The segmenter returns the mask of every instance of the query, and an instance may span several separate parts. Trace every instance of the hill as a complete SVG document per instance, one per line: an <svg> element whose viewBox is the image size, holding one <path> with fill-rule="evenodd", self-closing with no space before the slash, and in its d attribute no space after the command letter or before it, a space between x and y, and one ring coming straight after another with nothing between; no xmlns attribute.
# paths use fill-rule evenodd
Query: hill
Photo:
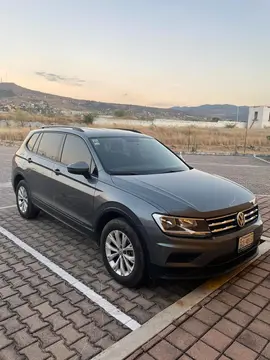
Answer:
<svg viewBox="0 0 270 360"><path fill-rule="evenodd" d="M199 106L193 107L178 107L178 106L170 108L176 111L181 111L191 116L200 116L205 117L225 119L237 121L237 106L229 104L215 104L213 105L207 104ZM249 108L248 106L239 106L238 111L239 111L238 116L238 121L247 121Z"/></svg>
<svg viewBox="0 0 270 360"><path fill-rule="evenodd" d="M201 121L208 117L210 119L217 118L224 120L236 120L237 116L237 106L228 104L220 105L209 105L209 104L193 107L180 107L176 106L171 108L159 108L147 106L133 105L110 103L81 99L81 100L45 93L38 91L25 88L13 83L4 82L0 84L0 104L9 105L12 107L19 107L26 110L41 109L45 110L51 114L55 114L66 111L81 112L94 112L105 115L113 115L115 111L119 111L131 117L145 119L161 118L189 120L196 120ZM248 106L241 106L239 109L239 121L247 121L248 115Z"/></svg>
<svg viewBox="0 0 270 360"><path fill-rule="evenodd" d="M54 113L61 111L88 112L94 112L105 115L113 115L115 111L121 111L125 114L132 117L145 119L160 118L168 118L181 119L185 118L185 114L181 111L170 109L151 107L145 106L110 103L80 99L76 99L57 95L50 94L24 88L14 83L0 83L0 92L7 96L2 96L2 101L5 100L5 105L7 104L15 106L19 106L23 109L30 110L37 106L38 102L42 103L42 109L46 103L46 108L55 109Z"/></svg>

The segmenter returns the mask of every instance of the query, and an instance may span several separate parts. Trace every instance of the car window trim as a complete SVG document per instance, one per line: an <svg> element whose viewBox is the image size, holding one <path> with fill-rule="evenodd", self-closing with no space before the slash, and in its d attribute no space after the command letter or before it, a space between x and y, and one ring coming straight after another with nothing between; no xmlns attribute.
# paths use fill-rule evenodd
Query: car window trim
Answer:
<svg viewBox="0 0 270 360"><path fill-rule="evenodd" d="M65 136L65 133L64 133L60 131L43 131L42 133L41 131L41 136L36 153L40 157L53 162L54 163L59 163L59 160L60 150L62 147ZM49 157L43 155L39 153L38 152L42 139L44 134L51 134L49 133L54 134L59 134L63 135L63 139L61 141L60 148L57 155L58 156L57 160L52 159Z"/></svg>
<svg viewBox="0 0 270 360"><path fill-rule="evenodd" d="M42 134L40 131L36 142L33 148L32 152L35 154L37 153L37 150L39 146L42 136ZM36 149L34 152L34 148L36 147ZM37 148L36 146L37 144Z"/></svg>
<svg viewBox="0 0 270 360"><path fill-rule="evenodd" d="M61 152L61 156L59 161L61 165L66 167L66 169L68 165L64 164L62 161L62 157L64 148L66 141L68 135L77 137L83 141L86 146L86 147L88 150L91 158L91 162L89 166L89 168L90 170L92 166L92 162L93 162L95 166L94 169L96 168L97 170L98 171L96 163L92 154L91 150L86 141L84 138L76 134L70 133L65 133L65 138L62 145ZM91 174L91 176L97 177L96 176Z"/></svg>
<svg viewBox="0 0 270 360"><path fill-rule="evenodd" d="M41 133L40 132L36 132L32 134L29 138L26 143L26 146L27 150L33 153L35 152L33 150L38 140ZM32 148L31 150L28 146L29 142L36 134L37 136L37 137Z"/></svg>
<svg viewBox="0 0 270 360"><path fill-rule="evenodd" d="M180 158L167 146L165 144L154 137L149 137L150 139L154 139L166 148L176 157L185 165L189 168L187 169L190 170L194 169L189 165L184 161L184 160ZM114 175L113 171L110 171L104 164L102 160L97 151L96 150L96 155L98 158L103 169L107 174L112 176ZM120 136L103 136L97 137L102 139L107 138L121 138L123 137L119 135ZM90 137L88 138L90 142L90 143L94 150L94 145L92 141L95 137ZM138 136L134 135L129 137L138 138L142 138L142 136ZM186 171L188 171L187 170L183 170Z"/></svg>

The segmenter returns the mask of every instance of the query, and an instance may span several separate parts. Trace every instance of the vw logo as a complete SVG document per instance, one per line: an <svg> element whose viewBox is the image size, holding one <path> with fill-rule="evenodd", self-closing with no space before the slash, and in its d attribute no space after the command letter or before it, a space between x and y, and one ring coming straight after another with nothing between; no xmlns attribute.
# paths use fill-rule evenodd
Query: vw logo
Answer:
<svg viewBox="0 0 270 360"><path fill-rule="evenodd" d="M244 227L246 221L245 220L245 214L243 212L239 212L237 215L237 222L240 228L241 226L241 228Z"/></svg>

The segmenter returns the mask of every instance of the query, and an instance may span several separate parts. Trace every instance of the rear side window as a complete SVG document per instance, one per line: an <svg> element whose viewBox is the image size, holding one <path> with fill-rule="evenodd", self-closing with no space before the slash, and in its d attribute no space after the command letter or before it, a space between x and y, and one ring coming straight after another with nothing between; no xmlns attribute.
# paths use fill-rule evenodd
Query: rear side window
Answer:
<svg viewBox="0 0 270 360"><path fill-rule="evenodd" d="M79 137L75 135L67 135L64 145L61 160L62 163L66 165L82 161L82 162L86 162L89 166L90 167L92 160L92 158L89 150L84 141Z"/></svg>
<svg viewBox="0 0 270 360"><path fill-rule="evenodd" d="M64 134L58 133L54 133L51 132L47 133L43 133L38 149L37 153L40 155L48 158L55 161L59 161L59 158L60 150L64 136Z"/></svg>
<svg viewBox="0 0 270 360"><path fill-rule="evenodd" d="M33 151L35 144L39 135L39 133L34 133L36 134L33 134L30 138L27 143L27 148L31 151Z"/></svg>
<svg viewBox="0 0 270 360"><path fill-rule="evenodd" d="M36 153L39 146L40 141L42 137L42 135L43 134L39 133L37 141L36 141L34 146L32 150L32 151Z"/></svg>

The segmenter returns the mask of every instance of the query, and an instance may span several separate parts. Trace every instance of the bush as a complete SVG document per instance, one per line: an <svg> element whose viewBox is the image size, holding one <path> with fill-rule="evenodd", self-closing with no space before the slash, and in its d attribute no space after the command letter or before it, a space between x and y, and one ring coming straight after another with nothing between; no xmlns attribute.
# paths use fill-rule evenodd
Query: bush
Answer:
<svg viewBox="0 0 270 360"><path fill-rule="evenodd" d="M117 117L124 117L125 115L125 111L123 110L115 110L114 115Z"/></svg>
<svg viewBox="0 0 270 360"><path fill-rule="evenodd" d="M96 117L96 115L91 113L87 113L89 114L84 114L83 119L83 121L87 124L93 124L94 121Z"/></svg>
<svg viewBox="0 0 270 360"><path fill-rule="evenodd" d="M236 123L228 123L228 125L227 123L225 127L228 128L235 128L236 127Z"/></svg>
<svg viewBox="0 0 270 360"><path fill-rule="evenodd" d="M20 126L23 127L24 127L25 123L26 122L30 120L29 118L30 116L28 113L19 109L17 109L15 115L15 120L20 123Z"/></svg>

